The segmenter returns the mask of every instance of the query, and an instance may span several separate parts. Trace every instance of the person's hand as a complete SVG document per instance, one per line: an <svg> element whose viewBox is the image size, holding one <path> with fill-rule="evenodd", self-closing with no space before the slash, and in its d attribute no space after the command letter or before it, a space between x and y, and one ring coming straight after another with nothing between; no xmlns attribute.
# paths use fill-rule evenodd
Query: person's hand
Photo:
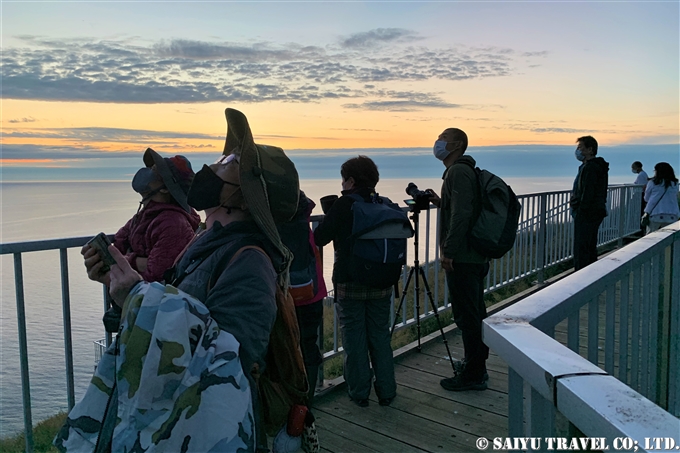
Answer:
<svg viewBox="0 0 680 453"><path fill-rule="evenodd" d="M110 285L110 271L102 272L104 264L100 256L94 248L87 244L81 249L81 255L83 255L85 265L88 277L91 280L96 281L108 286Z"/></svg>
<svg viewBox="0 0 680 453"><path fill-rule="evenodd" d="M439 208L441 203L441 199L433 189L428 189L425 191L430 195L429 200L432 204L433 204L438 208Z"/></svg>
<svg viewBox="0 0 680 453"><path fill-rule="evenodd" d="M117 263L111 267L110 273L110 278L109 293L116 304L122 308L126 298L131 290L139 281L143 280L139 273L134 270L126 259L116 247L111 244L108 249L114 259Z"/></svg>
<svg viewBox="0 0 680 453"><path fill-rule="evenodd" d="M443 269L447 271L453 271L453 261L451 258L441 257L440 262Z"/></svg>
<svg viewBox="0 0 680 453"><path fill-rule="evenodd" d="M139 272L146 272L148 267L148 257L136 257L135 259L135 263L136 267Z"/></svg>

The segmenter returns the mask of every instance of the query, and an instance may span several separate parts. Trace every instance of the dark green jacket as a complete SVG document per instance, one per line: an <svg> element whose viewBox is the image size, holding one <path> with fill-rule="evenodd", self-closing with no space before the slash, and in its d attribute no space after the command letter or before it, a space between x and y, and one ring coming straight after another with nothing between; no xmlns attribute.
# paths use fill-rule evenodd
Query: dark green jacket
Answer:
<svg viewBox="0 0 680 453"><path fill-rule="evenodd" d="M486 263L488 259L474 250L469 244L468 234L474 214L474 207L480 203L476 175L474 169L476 162L471 156L463 155L444 171L441 193L440 216L440 246L441 252L444 257L453 259L454 263L474 263L479 264Z"/></svg>

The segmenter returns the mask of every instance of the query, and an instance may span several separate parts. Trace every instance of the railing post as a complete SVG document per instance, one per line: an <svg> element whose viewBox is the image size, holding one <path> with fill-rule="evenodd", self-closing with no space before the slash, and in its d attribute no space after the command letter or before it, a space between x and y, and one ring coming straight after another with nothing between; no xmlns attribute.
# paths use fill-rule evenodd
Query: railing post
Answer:
<svg viewBox="0 0 680 453"><path fill-rule="evenodd" d="M33 453L34 444L32 424L32 418L30 388L27 345L26 322L23 281L23 274L21 253L14 253L14 264L15 286L19 342L22 394L24 418L25 439L26 453Z"/></svg>
<svg viewBox="0 0 680 453"><path fill-rule="evenodd" d="M668 368L669 372L668 385L669 390L668 395L668 411L676 417L680 417L680 233L675 233L674 241L671 247L670 286L669 290L670 298L669 323L670 327L668 341L669 347Z"/></svg>
<svg viewBox="0 0 680 453"><path fill-rule="evenodd" d="M524 381L520 375L512 368L508 366L508 437L524 437L524 412L523 408L524 400L523 396L524 390Z"/></svg>
<svg viewBox="0 0 680 453"><path fill-rule="evenodd" d="M619 221L618 236L617 247L621 248L623 246L623 242L626 213L627 211L626 207L628 198L627 196L628 192L627 187L625 188L619 188L619 216L618 223ZM624 194L626 195L624 198Z"/></svg>
<svg viewBox="0 0 680 453"><path fill-rule="evenodd" d="M555 416L555 408L552 402L546 399L537 391L531 387L529 401L530 413L527 422L527 437L544 438L554 436ZM541 442L539 449L534 451L547 451L547 447L546 442Z"/></svg>
<svg viewBox="0 0 680 453"><path fill-rule="evenodd" d="M60 251L61 273L62 297L62 304L65 356L67 395L68 406L69 412L75 404L74 389L73 355L72 338L71 334L72 330L71 321L70 302L67 249L61 247Z"/></svg>
<svg viewBox="0 0 680 453"><path fill-rule="evenodd" d="M543 284L545 280L544 271L545 265L546 243L546 236L547 230L546 226L547 220L547 193L542 193L540 200L540 214L538 238L537 262L538 274L538 285Z"/></svg>

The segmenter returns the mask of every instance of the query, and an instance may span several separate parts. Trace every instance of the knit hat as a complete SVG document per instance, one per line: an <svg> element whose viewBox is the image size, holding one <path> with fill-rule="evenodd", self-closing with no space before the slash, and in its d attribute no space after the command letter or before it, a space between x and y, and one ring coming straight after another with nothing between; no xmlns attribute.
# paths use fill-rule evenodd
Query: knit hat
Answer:
<svg viewBox="0 0 680 453"><path fill-rule="evenodd" d="M248 122L244 114L228 107L225 112L227 123L227 132L223 155L235 154L239 156L240 164L240 183L244 199L252 216L262 231L271 241L284 258L283 266L275 271L280 274L286 270L293 256L282 243L275 223L289 221L294 215L297 209L299 194L299 179L295 166L280 147L255 144Z"/></svg>
<svg viewBox="0 0 680 453"><path fill-rule="evenodd" d="M194 173L192 169L191 164L186 157L179 155L169 158L163 158L151 148L147 148L142 159L147 167L151 167L156 164L156 170L160 175L165 186L178 204L190 214L191 209L187 203L187 195L192 181L194 177Z"/></svg>

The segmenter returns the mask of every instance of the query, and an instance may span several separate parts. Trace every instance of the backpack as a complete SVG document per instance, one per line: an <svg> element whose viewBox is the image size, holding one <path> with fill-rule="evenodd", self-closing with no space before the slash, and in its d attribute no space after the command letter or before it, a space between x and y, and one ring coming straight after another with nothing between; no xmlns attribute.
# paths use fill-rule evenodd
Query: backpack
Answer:
<svg viewBox="0 0 680 453"><path fill-rule="evenodd" d="M294 302L290 292L284 291L277 283L276 290L276 318L270 334L268 349L265 359L266 368L261 374L256 364L252 372L256 380L262 409L262 420L265 432L270 436L275 436L288 420L289 413L295 405L306 405L309 386L300 346L300 337ZM254 249L268 256L264 250L256 245L244 245L232 255L223 271L233 262L240 253L248 249Z"/></svg>
<svg viewBox="0 0 680 453"><path fill-rule="evenodd" d="M486 170L474 168L476 176L481 203L477 208L478 213L471 224L468 237L471 245L477 252L487 257L496 259L502 257L513 247L516 237L522 207L512 189L501 178Z"/></svg>
<svg viewBox="0 0 680 453"><path fill-rule="evenodd" d="M306 301L312 299L318 292L319 285L318 281L316 252L315 247L310 241L309 222L305 215L296 215L292 220L283 224L277 224L277 228L282 242L293 254L293 260L290 266L290 278L289 291L295 303Z"/></svg>
<svg viewBox="0 0 680 453"><path fill-rule="evenodd" d="M387 198L372 194L371 199L367 202L358 194L349 195L357 201L352 204L353 218L352 233L348 239L350 252L350 275L354 281L373 288L384 289L396 284L400 276L402 267L406 262L406 255L407 239L413 236L414 232L407 215L399 206Z"/></svg>

